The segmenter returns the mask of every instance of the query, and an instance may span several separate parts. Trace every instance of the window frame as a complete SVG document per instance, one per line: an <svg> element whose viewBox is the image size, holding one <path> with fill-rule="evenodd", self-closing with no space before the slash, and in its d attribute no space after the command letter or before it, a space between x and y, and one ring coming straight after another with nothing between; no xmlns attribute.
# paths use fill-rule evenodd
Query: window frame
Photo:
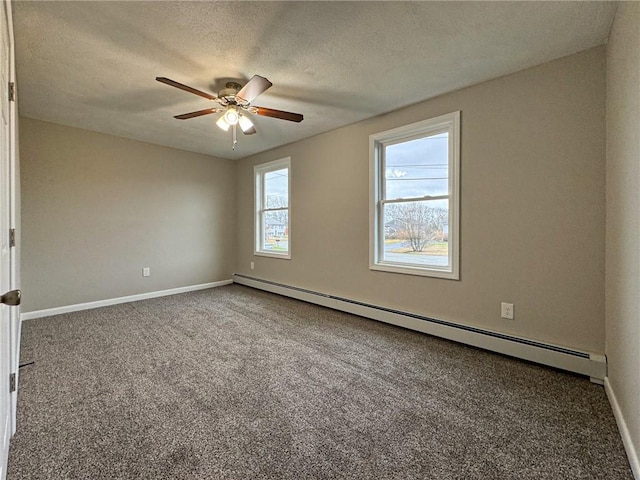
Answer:
<svg viewBox="0 0 640 480"><path fill-rule="evenodd" d="M459 219L460 197L460 110L371 135L369 139L370 173L370 266L370 270L423 276L455 280L459 280L459 258L460 230ZM383 256L384 240L384 203L398 203L398 199L388 201L383 197L385 193L385 169L384 146L401 143L445 132L448 132L448 195L431 197L427 196L410 199L402 199L401 202L449 198L449 208L448 240L449 244L449 266L445 268L430 265L424 266L385 261Z"/></svg>
<svg viewBox="0 0 640 480"><path fill-rule="evenodd" d="M254 166L254 255L274 258L287 259L291 259L292 246L291 235L291 157L284 158ZM280 253L261 249L264 236L262 219L265 212L287 210L288 214L287 230L288 234L288 251ZM266 174L275 171L287 168L287 189L288 207L266 208L264 195L265 191L264 184Z"/></svg>

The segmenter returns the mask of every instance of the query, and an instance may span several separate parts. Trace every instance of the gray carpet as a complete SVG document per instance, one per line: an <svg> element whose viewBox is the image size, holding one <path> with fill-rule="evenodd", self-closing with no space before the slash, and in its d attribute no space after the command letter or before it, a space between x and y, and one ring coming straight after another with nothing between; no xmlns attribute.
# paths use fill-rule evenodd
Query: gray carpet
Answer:
<svg viewBox="0 0 640 480"><path fill-rule="evenodd" d="M9 479L607 479L633 479L604 390L584 378L500 356L403 329L239 286L232 286L33 320L24 323L22 359L36 361L21 370L18 429L10 450Z"/></svg>

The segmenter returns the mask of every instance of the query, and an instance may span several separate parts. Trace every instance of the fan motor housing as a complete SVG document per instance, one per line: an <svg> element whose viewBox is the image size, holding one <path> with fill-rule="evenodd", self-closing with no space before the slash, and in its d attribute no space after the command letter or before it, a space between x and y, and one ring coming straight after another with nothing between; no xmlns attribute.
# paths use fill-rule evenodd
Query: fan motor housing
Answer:
<svg viewBox="0 0 640 480"><path fill-rule="evenodd" d="M220 90L218 94L218 98L223 98L229 102L236 102L236 96L238 92L241 88L240 84L236 82L227 82L224 89Z"/></svg>

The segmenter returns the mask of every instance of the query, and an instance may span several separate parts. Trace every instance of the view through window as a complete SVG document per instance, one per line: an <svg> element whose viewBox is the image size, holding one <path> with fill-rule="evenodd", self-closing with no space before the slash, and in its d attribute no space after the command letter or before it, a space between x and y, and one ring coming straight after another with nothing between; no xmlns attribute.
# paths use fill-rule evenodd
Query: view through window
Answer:
<svg viewBox="0 0 640 480"><path fill-rule="evenodd" d="M263 254L290 258L289 205L289 182L290 160L288 158L255 167L256 197L257 202L256 217L256 254Z"/></svg>
<svg viewBox="0 0 640 480"><path fill-rule="evenodd" d="M372 136L374 144L376 180L376 217L374 221L374 256L372 268L399 272L457 278L457 232L455 227L457 220L457 114L452 114L428 121Z"/></svg>

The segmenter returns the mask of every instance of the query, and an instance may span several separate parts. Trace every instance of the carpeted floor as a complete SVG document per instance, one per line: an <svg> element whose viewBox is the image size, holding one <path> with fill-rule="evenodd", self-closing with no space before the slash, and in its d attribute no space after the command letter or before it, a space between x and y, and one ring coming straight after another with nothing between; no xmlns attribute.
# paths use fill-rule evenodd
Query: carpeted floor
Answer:
<svg viewBox="0 0 640 480"><path fill-rule="evenodd" d="M584 378L507 358L373 321L239 286L231 286L28 321L23 326L22 360L36 362L21 369L17 434L10 447L9 479L517 479L632 479L617 428L603 389Z"/></svg>

